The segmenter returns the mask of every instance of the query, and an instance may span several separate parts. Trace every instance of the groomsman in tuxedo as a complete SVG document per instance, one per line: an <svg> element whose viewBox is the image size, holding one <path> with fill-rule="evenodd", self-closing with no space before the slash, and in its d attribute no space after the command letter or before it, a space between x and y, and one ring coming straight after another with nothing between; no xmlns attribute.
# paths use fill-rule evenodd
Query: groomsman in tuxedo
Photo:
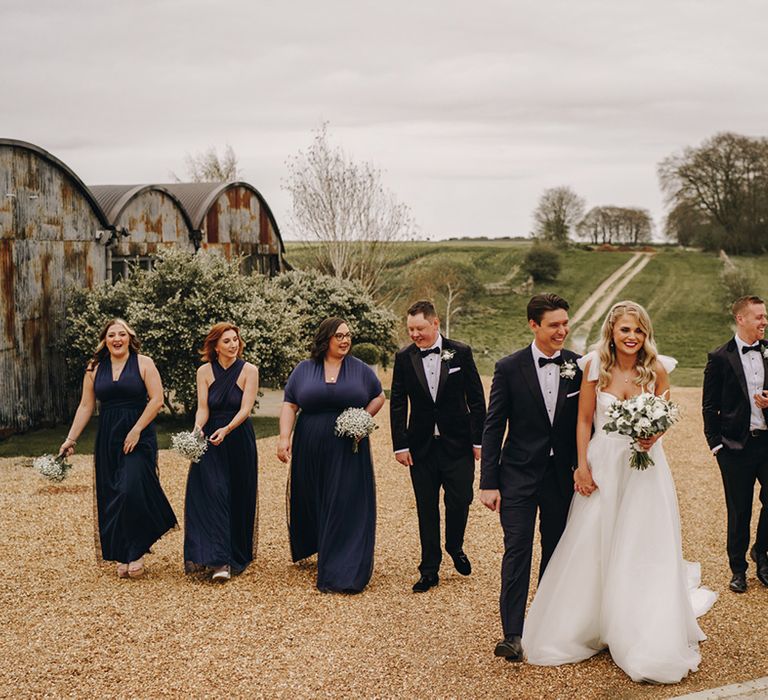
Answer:
<svg viewBox="0 0 768 700"><path fill-rule="evenodd" d="M705 435L710 449L717 459L723 482L727 511L727 550L732 576L729 586L732 591L742 593L747 590L746 572L748 566L746 556L750 540L750 526L755 482L759 480L761 509L754 542L749 554L756 565L757 577L763 585L768 586L768 447L768 345L764 339L767 321L765 302L757 296L746 296L733 303L732 311L736 324L736 336L709 354L705 370L702 403Z"/></svg>
<svg viewBox="0 0 768 700"><path fill-rule="evenodd" d="M522 661L521 637L529 586L535 522L537 509L540 517L541 553L540 578L564 530L574 488L572 471L576 464L576 426L581 372L576 363L578 355L563 348L569 331L568 302L554 294L538 294L531 299L527 308L528 323L534 337L532 344L497 362L491 390L489 407L483 434L480 488L480 500L489 509L499 512L504 535L504 553L502 562L500 608L504 639L497 643L494 654L510 661Z"/></svg>
<svg viewBox="0 0 768 700"><path fill-rule="evenodd" d="M469 508L473 496L474 462L480 459L480 445L486 410L483 387L469 346L442 336L434 305L429 301L417 301L407 311L407 327L412 343L395 354L390 401L392 441L396 460L409 469L416 500L421 548L420 578L413 586L413 592L425 592L438 584L441 559L439 498L441 486L444 490L445 516L445 548L458 572L463 575L471 574L471 563L462 549Z"/></svg>

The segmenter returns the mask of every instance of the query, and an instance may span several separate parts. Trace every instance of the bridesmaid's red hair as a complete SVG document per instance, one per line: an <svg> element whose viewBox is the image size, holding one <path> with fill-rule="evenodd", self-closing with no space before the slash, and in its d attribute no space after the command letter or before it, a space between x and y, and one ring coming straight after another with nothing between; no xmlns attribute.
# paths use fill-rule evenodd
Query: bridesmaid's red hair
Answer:
<svg viewBox="0 0 768 700"><path fill-rule="evenodd" d="M245 345L242 339L239 328L234 324L226 322L220 322L213 325L207 335L199 352L204 362L212 362L216 357L216 345L223 334L231 330L236 332L239 342L238 357L242 358Z"/></svg>

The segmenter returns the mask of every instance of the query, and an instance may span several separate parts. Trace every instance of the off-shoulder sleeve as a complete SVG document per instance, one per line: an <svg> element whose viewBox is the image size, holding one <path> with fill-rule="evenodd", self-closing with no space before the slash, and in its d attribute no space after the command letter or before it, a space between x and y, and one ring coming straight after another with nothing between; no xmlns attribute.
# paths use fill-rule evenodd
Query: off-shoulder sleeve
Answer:
<svg viewBox="0 0 768 700"><path fill-rule="evenodd" d="M668 356L659 354L657 357L658 360L667 372L667 373L671 373L677 366L678 362L675 358Z"/></svg>
<svg viewBox="0 0 768 700"><path fill-rule="evenodd" d="M590 366L589 370L588 381L597 381L599 378L599 359L596 351L594 350L577 359L577 364L583 372L588 362Z"/></svg>

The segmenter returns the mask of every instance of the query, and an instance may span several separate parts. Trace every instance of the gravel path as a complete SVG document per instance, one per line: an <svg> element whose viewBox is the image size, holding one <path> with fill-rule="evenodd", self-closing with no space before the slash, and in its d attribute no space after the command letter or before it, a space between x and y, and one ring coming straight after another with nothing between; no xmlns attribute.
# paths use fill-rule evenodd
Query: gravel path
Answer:
<svg viewBox="0 0 768 700"><path fill-rule="evenodd" d="M276 438L260 440L260 541L257 561L245 574L220 587L182 576L182 532L172 532L156 546L144 581L122 581L96 566L93 555L90 456L76 457L73 473L61 488L52 487L15 459L0 460L0 550L4 576L0 594L0 697L197 697L224 694L239 697L376 697L663 698L768 675L768 646L764 641L768 611L768 591L750 573L748 593L740 597L727 591L728 573L724 549L725 513L719 475L703 441L699 415L700 390L682 389L675 392L687 415L665 440L681 503L685 557L702 562L704 581L722 596L700 623L710 639L702 645L702 669L675 687L636 685L614 666L606 652L577 666L546 668L510 664L491 656L499 633L497 601L502 540L497 518L475 501L471 510L466 550L474 565L473 575L464 579L444 565L440 586L424 595L411 594L409 586L415 581L418 543L414 502L407 474L391 457L385 406L374 441L378 494L378 523L375 571L370 587L359 596L323 595L314 588L314 563L293 566L289 561L284 508L286 469L274 457ZM169 451L160 457L161 478L177 514L182 515L186 465Z"/></svg>

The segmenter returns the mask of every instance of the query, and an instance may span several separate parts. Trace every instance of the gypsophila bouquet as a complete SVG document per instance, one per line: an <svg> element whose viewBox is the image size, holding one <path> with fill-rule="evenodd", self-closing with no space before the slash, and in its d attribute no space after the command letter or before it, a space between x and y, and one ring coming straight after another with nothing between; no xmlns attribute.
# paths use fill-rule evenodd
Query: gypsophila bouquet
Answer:
<svg viewBox="0 0 768 700"><path fill-rule="evenodd" d="M347 408L338 417L335 424L335 435L339 437L348 437L353 439L353 452L357 452L360 441L372 433L378 427L375 423L372 416L363 408Z"/></svg>
<svg viewBox="0 0 768 700"><path fill-rule="evenodd" d="M207 439L197 430L191 431L183 431L172 435L171 438L172 449L179 453L185 458L193 462L199 462L208 447Z"/></svg>
<svg viewBox="0 0 768 700"><path fill-rule="evenodd" d="M607 411L608 420L602 428L607 432L615 432L633 439L630 454L630 468L644 470L655 463L647 451L642 450L636 441L640 439L644 439L665 431L680 418L679 406L661 396L657 396L651 393L644 392L636 396L622 401L614 401Z"/></svg>
<svg viewBox="0 0 768 700"><path fill-rule="evenodd" d="M61 482L65 478L72 465L66 461L64 455L55 456L51 454L46 454L36 458L33 462L33 467L43 476L53 481Z"/></svg>

